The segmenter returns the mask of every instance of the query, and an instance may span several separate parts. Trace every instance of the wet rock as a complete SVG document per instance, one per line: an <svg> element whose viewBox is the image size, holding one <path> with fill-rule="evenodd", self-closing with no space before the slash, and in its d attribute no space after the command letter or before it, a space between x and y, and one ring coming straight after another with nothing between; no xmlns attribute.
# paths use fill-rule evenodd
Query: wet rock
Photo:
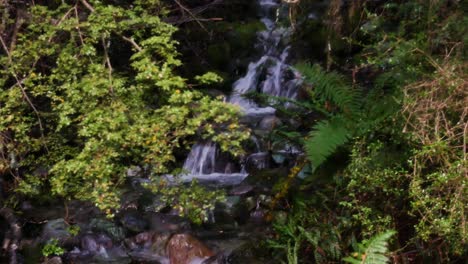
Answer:
<svg viewBox="0 0 468 264"><path fill-rule="evenodd" d="M140 262L157 263L168 263L166 252L166 248L167 242L170 238L170 234L166 233L162 233L151 231L141 233L130 239L126 239L126 246L132 250L129 253L133 260Z"/></svg>
<svg viewBox="0 0 468 264"><path fill-rule="evenodd" d="M47 258L42 264L62 264L62 260L61 257L57 256L51 258Z"/></svg>
<svg viewBox="0 0 468 264"><path fill-rule="evenodd" d="M252 193L254 189L254 186L246 184L242 184L237 186L236 186L232 188L229 192L230 195L237 196L244 196Z"/></svg>
<svg viewBox="0 0 468 264"><path fill-rule="evenodd" d="M40 240L42 242L46 242L52 238L57 239L61 242L71 239L72 236L68 230L69 225L67 224L63 218L58 218L60 219L51 220L46 223L43 229Z"/></svg>
<svg viewBox="0 0 468 264"><path fill-rule="evenodd" d="M131 263L131 259L130 258L126 252L122 247L114 247L107 249L103 247L100 247L99 251L93 257L91 261L86 263L105 264L111 263L114 264L127 264Z"/></svg>
<svg viewBox="0 0 468 264"><path fill-rule="evenodd" d="M224 204L227 207L225 208L231 209L235 207L241 200L240 196L227 196L225 201Z"/></svg>
<svg viewBox="0 0 468 264"><path fill-rule="evenodd" d="M126 251L122 246L115 245L112 241L110 237L104 234L88 234L83 236L81 240L81 249L75 247L73 250L66 254L67 258L67 263L82 264L88 264L92 263L97 264L103 263L126 264L131 263L131 260Z"/></svg>
<svg viewBox="0 0 468 264"><path fill-rule="evenodd" d="M165 251L169 238L170 240L170 236L171 235L167 234L155 233L152 238L151 251L156 254L162 256L166 256L167 253L166 250Z"/></svg>
<svg viewBox="0 0 468 264"><path fill-rule="evenodd" d="M246 160L245 168L249 173L258 171L258 170L270 168L272 163L271 159L271 155L267 152L258 152L260 153L255 153L250 155Z"/></svg>
<svg viewBox="0 0 468 264"><path fill-rule="evenodd" d="M122 213L120 220L120 222L125 229L132 231L130 232L138 233L142 232L147 229L148 225L147 221L143 218L145 217L137 211L135 210L129 210L131 211L126 211Z"/></svg>
<svg viewBox="0 0 468 264"><path fill-rule="evenodd" d="M134 166L128 169L127 170L127 177L135 177L140 176L140 178L143 174L143 169L139 166Z"/></svg>
<svg viewBox="0 0 468 264"><path fill-rule="evenodd" d="M118 226L113 222L107 220L94 218L90 221L89 228L93 231L97 233L102 232L110 236L113 240L118 241L122 241L125 237L125 230L121 227Z"/></svg>
<svg viewBox="0 0 468 264"><path fill-rule="evenodd" d="M85 235L81 240L81 248L85 251L93 252L97 252L98 248L98 246L97 242L94 237L90 235Z"/></svg>
<svg viewBox="0 0 468 264"><path fill-rule="evenodd" d="M282 121L277 117L273 115L274 116L267 116L262 119L259 123L257 127L257 129L269 131L273 130L274 128L279 126L282 125Z"/></svg>
<svg viewBox="0 0 468 264"><path fill-rule="evenodd" d="M196 263L197 260L200 264L204 260L208 259L216 255L200 241L194 237L188 234L177 234L172 236L167 245L166 250L169 256L170 262L172 264L185 264Z"/></svg>
<svg viewBox="0 0 468 264"><path fill-rule="evenodd" d="M171 215L159 213L148 213L146 218L149 223L150 230L160 232L170 232L185 231L190 229L190 222L182 217L175 215Z"/></svg>
<svg viewBox="0 0 468 264"><path fill-rule="evenodd" d="M93 253L99 252L101 248L109 249L112 248L113 244L111 238L104 234L94 235L96 234L90 234L83 236L81 240L81 248L83 251L87 251Z"/></svg>

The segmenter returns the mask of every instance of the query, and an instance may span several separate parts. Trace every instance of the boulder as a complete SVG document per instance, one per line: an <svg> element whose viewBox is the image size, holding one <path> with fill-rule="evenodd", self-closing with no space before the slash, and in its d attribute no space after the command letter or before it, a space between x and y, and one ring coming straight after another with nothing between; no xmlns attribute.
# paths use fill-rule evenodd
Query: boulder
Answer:
<svg viewBox="0 0 468 264"><path fill-rule="evenodd" d="M58 240L62 243L67 240L68 240L72 237L69 231L68 230L69 225L67 224L63 218L58 218L60 219L51 220L47 222L44 226L41 236L40 240L44 243L53 238Z"/></svg>
<svg viewBox="0 0 468 264"><path fill-rule="evenodd" d="M63 263L61 257L57 256L49 258L46 258L42 264L61 264Z"/></svg>
<svg viewBox="0 0 468 264"><path fill-rule="evenodd" d="M113 222L103 219L95 218L90 221L89 226L89 227L92 231L97 233L102 232L108 235L115 241L120 241L124 239L125 237L125 231L122 227L118 226Z"/></svg>
<svg viewBox="0 0 468 264"><path fill-rule="evenodd" d="M160 213L148 212L146 219L148 220L150 229L151 231L162 232L162 233L167 232L176 232L185 231L190 229L190 222L182 217L175 215L171 215Z"/></svg>
<svg viewBox="0 0 468 264"><path fill-rule="evenodd" d="M147 221L144 218L142 214L135 210L130 210L123 212L121 215L120 222L125 229L132 231L130 232L138 233L142 232L147 229L148 225Z"/></svg>
<svg viewBox="0 0 468 264"><path fill-rule="evenodd" d="M263 130L270 131L277 127L281 125L282 123L280 119L274 115L270 115L272 116L266 116L260 121L258 126L257 129Z"/></svg>
<svg viewBox="0 0 468 264"><path fill-rule="evenodd" d="M194 237L188 234L174 234L170 239L166 247L166 251L169 256L170 262L172 264L186 264L195 263L195 261L199 261L200 263L204 260L211 258L215 255L211 250L200 241Z"/></svg>
<svg viewBox="0 0 468 264"><path fill-rule="evenodd" d="M143 232L125 241L127 246L131 250L129 254L133 260L139 263L169 263L166 255L166 246L171 234L166 233L161 233L153 231L146 231L148 232Z"/></svg>

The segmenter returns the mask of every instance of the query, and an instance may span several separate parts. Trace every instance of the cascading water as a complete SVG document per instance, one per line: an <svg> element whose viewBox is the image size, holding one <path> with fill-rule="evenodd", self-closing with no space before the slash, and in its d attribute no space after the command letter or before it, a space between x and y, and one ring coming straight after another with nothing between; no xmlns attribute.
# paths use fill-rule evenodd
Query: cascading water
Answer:
<svg viewBox="0 0 468 264"><path fill-rule="evenodd" d="M298 79L293 69L287 63L290 48L287 44L290 35L292 31L291 28L285 28L277 25L278 11L282 4L280 0L258 0L261 19L266 29L258 33L258 45L263 55L256 61L249 64L246 74L233 84L233 91L228 100L230 103L238 105L242 108L245 122L253 126L261 119L275 114L275 109L271 107L261 107L251 100L244 98L245 93L258 92L273 96L278 96L293 99L297 96ZM189 180L193 178L219 181L240 182L248 175L243 168L235 170L231 163L221 164L218 159L219 153L215 143L209 142L200 142L194 145L185 162L183 168L188 174L182 175L182 179ZM261 156L259 152L251 155L252 157L257 156ZM261 169L265 165L259 165Z"/></svg>

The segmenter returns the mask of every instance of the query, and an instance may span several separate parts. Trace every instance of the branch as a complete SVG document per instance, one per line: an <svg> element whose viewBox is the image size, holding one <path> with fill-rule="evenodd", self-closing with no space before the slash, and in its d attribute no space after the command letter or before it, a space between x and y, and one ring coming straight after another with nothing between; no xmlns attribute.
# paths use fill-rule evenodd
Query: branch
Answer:
<svg viewBox="0 0 468 264"><path fill-rule="evenodd" d="M112 83L112 73L113 69L111 64L109 56L108 51L107 45L106 45L104 36L101 36L101 40L104 51L104 55L105 61L108 67L108 76L110 84L109 90L112 95L114 93Z"/></svg>
<svg viewBox="0 0 468 264"><path fill-rule="evenodd" d="M96 10L85 0L80 0L80 1L90 12L94 12Z"/></svg>
<svg viewBox="0 0 468 264"><path fill-rule="evenodd" d="M187 8L183 5L177 0L174 0L174 1L179 7L190 15L193 19L194 20L199 24L201 28L207 32L208 32L208 31L196 16L196 15L192 13L190 9Z"/></svg>
<svg viewBox="0 0 468 264"><path fill-rule="evenodd" d="M23 95L25 99L28 103L35 113L37 117L39 126L40 127L41 137L42 139L46 138L44 136L44 129L40 115L38 111L27 94L25 89L22 85L22 81L20 81L16 73L12 71L12 74L17 83L18 87L20 88ZM12 61L11 55L2 37L0 35L0 40L1 44L7 55L9 60L9 63L13 62ZM47 146L45 146L46 148L47 150Z"/></svg>
<svg viewBox="0 0 468 264"><path fill-rule="evenodd" d="M121 36L123 39L131 44L132 44L133 47L139 51L142 51L142 48L131 38L126 37L122 35ZM80 0L81 3L91 12L95 12L95 9L85 0ZM106 51L106 55L107 59L105 60L108 60L107 52L107 48L105 47L104 47ZM110 62L108 62L109 69L112 70L112 67L110 66Z"/></svg>
<svg viewBox="0 0 468 264"><path fill-rule="evenodd" d="M140 51L144 50L133 40L133 38L126 37L121 35L121 36L123 39L131 44L132 44L133 47L139 51Z"/></svg>
<svg viewBox="0 0 468 264"><path fill-rule="evenodd" d="M179 1L174 0L179 6L179 7L190 14L192 18L178 17L172 16L174 17L169 17L163 21L167 22L165 23L174 24L180 24L193 21L218 21L223 19L221 18L210 18L204 19L195 17L199 14L200 14L209 8L215 5L221 4L224 0L215 0L210 3L207 4L196 8L190 9L186 8L185 6L181 6Z"/></svg>

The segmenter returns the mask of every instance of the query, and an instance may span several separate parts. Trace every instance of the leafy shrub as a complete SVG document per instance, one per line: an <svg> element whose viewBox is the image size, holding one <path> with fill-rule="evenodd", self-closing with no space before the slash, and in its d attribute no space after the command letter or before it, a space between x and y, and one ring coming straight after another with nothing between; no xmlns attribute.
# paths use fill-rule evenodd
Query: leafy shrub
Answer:
<svg viewBox="0 0 468 264"><path fill-rule="evenodd" d="M177 42L171 37L177 28L162 21L165 11L161 1L137 1L128 8L124 5L100 1L70 3L64 2L47 5L9 5L8 8L22 8L21 12L5 12L5 16L27 13L28 19L19 26L17 39L2 39L4 51L0 56L0 124L0 174L13 176L12 187L19 193L26 195L45 196L50 194L68 199L79 199L91 202L111 216L119 206L120 187L125 183L126 168L137 165L149 165L156 176L169 172L177 166L175 153L191 143L194 137L210 138L219 144L222 150L237 155L242 152L240 142L249 137L249 133L238 124L238 108L204 95L187 84L187 80L176 74L176 68L183 63L177 58ZM218 81L219 77L211 73L197 79L202 83ZM14 28L14 20L23 21L21 16L5 20L6 26Z"/></svg>
<svg viewBox="0 0 468 264"><path fill-rule="evenodd" d="M45 244L41 251L43 256L47 257L51 255L61 255L65 252L63 248L58 245L58 240L56 239L52 239L46 244Z"/></svg>

